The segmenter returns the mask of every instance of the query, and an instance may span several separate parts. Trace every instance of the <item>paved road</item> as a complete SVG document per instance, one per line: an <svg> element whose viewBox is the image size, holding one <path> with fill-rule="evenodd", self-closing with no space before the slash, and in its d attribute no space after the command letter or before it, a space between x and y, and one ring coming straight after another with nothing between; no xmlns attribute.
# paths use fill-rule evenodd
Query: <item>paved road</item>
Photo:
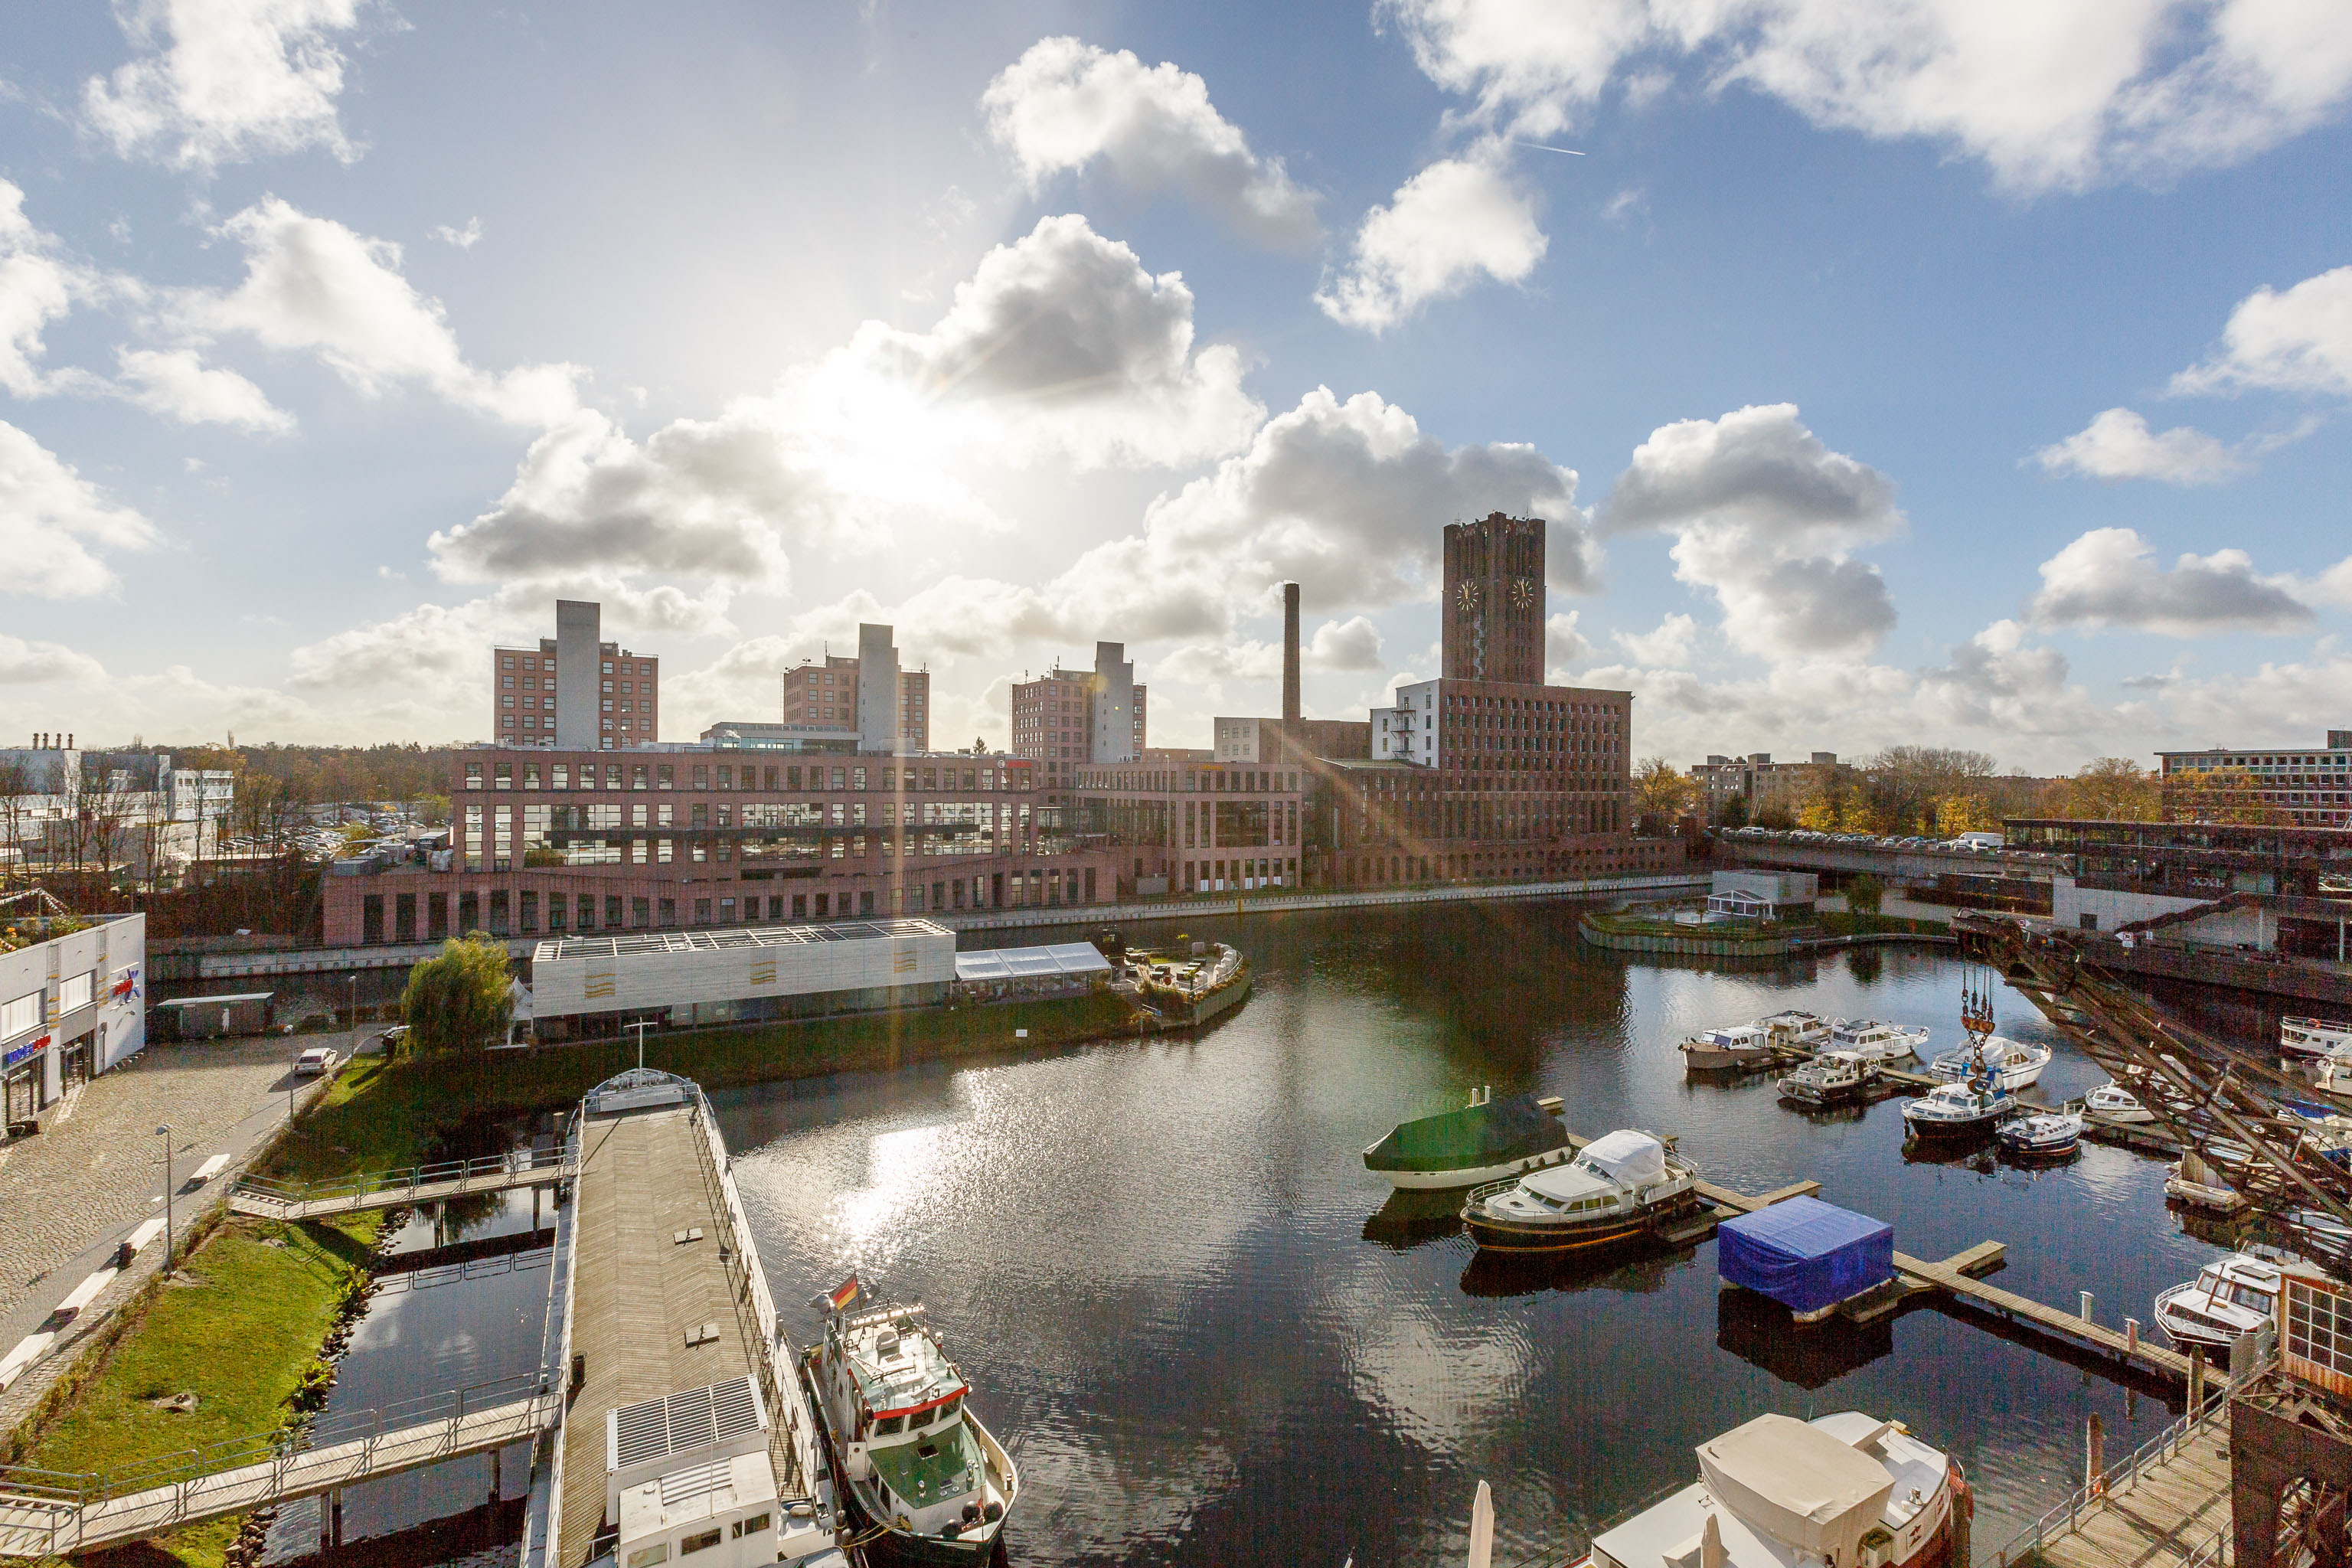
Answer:
<svg viewBox="0 0 2352 1568"><path fill-rule="evenodd" d="M351 1035L310 1035L149 1047L131 1061L81 1086L67 1116L62 1102L43 1111L41 1133L1 1146L0 1150L0 1355L42 1326L57 1306L140 1223L164 1211L162 1123L173 1125L173 1177L178 1186L211 1154L228 1153L231 1165L213 1185L194 1193L175 1193L172 1207L175 1232L184 1233L203 1208L218 1198L249 1155L287 1121L289 1086L305 1104L323 1085L291 1075L291 1060L301 1048L322 1044L348 1051ZM163 1248L157 1244L78 1318L41 1362L0 1397L0 1429L5 1429L48 1384L89 1333L159 1265Z"/></svg>

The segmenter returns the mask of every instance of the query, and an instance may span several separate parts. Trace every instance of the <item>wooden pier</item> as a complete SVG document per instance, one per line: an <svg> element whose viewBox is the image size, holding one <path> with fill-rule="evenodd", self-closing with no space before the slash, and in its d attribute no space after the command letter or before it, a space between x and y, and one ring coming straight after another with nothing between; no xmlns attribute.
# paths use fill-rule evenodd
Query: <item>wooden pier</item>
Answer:
<svg viewBox="0 0 2352 1568"><path fill-rule="evenodd" d="M2121 1462L2105 1468L1990 1556L1990 1568L2015 1568L2029 1563L2052 1568L2158 1568L2173 1563L2223 1568L2232 1560L2232 1476L2229 1443L2232 1386L2215 1388L2202 1411L2192 1411Z"/></svg>

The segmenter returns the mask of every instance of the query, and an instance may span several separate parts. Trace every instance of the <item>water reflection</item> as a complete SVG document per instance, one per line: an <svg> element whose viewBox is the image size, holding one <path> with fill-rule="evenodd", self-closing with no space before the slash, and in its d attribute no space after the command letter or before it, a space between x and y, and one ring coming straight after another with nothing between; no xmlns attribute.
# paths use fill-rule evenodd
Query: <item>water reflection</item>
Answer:
<svg viewBox="0 0 2352 1568"><path fill-rule="evenodd" d="M1892 1353L1895 1344L1893 1315L1863 1325L1835 1315L1814 1323L1798 1323L1786 1307L1753 1292L1726 1285L1717 1293L1717 1342L1718 1347L1797 1387L1813 1391Z"/></svg>
<svg viewBox="0 0 2352 1568"><path fill-rule="evenodd" d="M1251 952L1258 993L1219 1028L1196 1039L1118 1042L716 1097L778 1299L797 1303L851 1265L929 1304L1029 1479L1010 1540L1020 1563L1402 1563L1459 1558L1466 1502L1482 1477L1496 1487L1503 1561L1577 1542L1590 1524L1693 1470L1692 1445L1769 1408L1801 1416L1852 1406L1902 1418L1965 1461L1981 1484L1977 1540L1994 1544L2063 1493L2079 1465L2084 1416L2097 1411L2117 1452L2161 1426L2162 1404L1943 1311L1915 1310L1859 1337L1781 1346L1724 1318L1712 1246L1527 1279L1483 1265L1453 1220L1459 1194L1399 1195L1362 1166L1360 1152L1403 1119L1458 1108L1475 1087L1563 1095L1568 1126L1589 1137L1627 1125L1669 1132L1706 1177L1747 1192L1817 1179L1825 1198L1890 1220L1905 1251L1944 1258L1990 1237L2009 1244L2008 1288L2055 1303L2090 1289L2112 1325L2211 1256L2163 1210L2160 1163L2103 1147L2058 1170L2013 1172L1979 1151L1912 1163L1894 1101L1817 1120L1780 1105L1770 1079L1688 1082L1674 1045L1690 1032L1791 1007L1931 1026L1934 1049L1958 1044L1958 965L1937 952L1896 947L1738 973L1628 962L1580 948L1569 910L1521 907L1192 922L1192 937L1239 942ZM2055 1041L2049 1098L2080 1092L2105 1074ZM2051 1041L2021 997L2004 997L2002 1031Z"/></svg>

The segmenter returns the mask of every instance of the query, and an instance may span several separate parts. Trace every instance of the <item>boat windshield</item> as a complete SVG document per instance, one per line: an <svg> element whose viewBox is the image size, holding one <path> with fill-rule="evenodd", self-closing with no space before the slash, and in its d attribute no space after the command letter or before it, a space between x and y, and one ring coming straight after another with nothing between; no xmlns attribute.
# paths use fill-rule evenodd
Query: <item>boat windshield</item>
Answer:
<svg viewBox="0 0 2352 1568"><path fill-rule="evenodd" d="M2244 1285L2238 1285L2231 1287L2227 1298L2238 1305L2266 1315L2272 1310L2272 1297L2267 1293Z"/></svg>

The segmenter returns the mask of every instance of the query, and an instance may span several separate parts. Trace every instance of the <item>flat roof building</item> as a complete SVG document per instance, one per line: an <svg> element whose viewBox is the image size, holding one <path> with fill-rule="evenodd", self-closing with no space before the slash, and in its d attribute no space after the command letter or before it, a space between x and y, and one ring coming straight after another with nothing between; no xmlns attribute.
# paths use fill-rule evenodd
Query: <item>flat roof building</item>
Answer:
<svg viewBox="0 0 2352 1568"><path fill-rule="evenodd" d="M2252 796L2261 804L2278 811L2300 826L2352 827L2352 730L2329 730L2325 747L2298 749L2212 747L2200 752L2158 752L2160 776L2168 783L2225 769L2243 770L2252 780Z"/></svg>
<svg viewBox="0 0 2352 1568"><path fill-rule="evenodd" d="M601 605L594 602L558 600L556 637L541 638L535 647L496 647L492 651L492 735L503 744L609 750L644 746L658 740L658 659L600 639Z"/></svg>
<svg viewBox="0 0 2352 1568"><path fill-rule="evenodd" d="M926 752L930 747L930 688L928 669L901 669L891 626L860 624L858 657L825 655L822 661L806 661L781 676L781 722L787 728L815 733L845 733L857 737L860 751ZM895 712L877 703L879 692L896 688Z"/></svg>
<svg viewBox="0 0 2352 1568"><path fill-rule="evenodd" d="M1063 804L1079 764L1124 763L1142 757L1148 750L1148 688L1134 681L1132 662L1125 658L1125 644L1098 641L1092 670L1065 669L1058 665L1040 677L1013 683L1009 702L1013 754L1040 761L1050 804Z"/></svg>
<svg viewBox="0 0 2352 1568"><path fill-rule="evenodd" d="M553 937L538 943L533 959L533 1016L541 1032L569 1033L593 1016L646 1017L657 1015L680 1026L780 1018L813 1014L879 1009L940 1000L956 976L954 932L930 920L903 919L718 930L656 931Z"/></svg>
<svg viewBox="0 0 2352 1568"><path fill-rule="evenodd" d="M144 958L145 914L99 916L85 924L71 917L13 916L10 924L37 939L0 954L0 1103L10 1129L29 1124L71 1089L143 1049L147 981Z"/></svg>

